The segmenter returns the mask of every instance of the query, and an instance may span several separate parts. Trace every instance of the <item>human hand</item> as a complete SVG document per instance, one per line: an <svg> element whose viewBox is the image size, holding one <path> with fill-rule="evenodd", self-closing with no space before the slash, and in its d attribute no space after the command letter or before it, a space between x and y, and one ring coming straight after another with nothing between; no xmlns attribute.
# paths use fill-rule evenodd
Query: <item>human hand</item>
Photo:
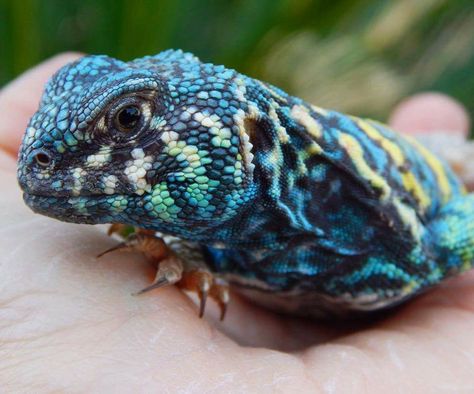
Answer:
<svg viewBox="0 0 474 394"><path fill-rule="evenodd" d="M130 294L145 286L154 273L139 254L114 254L97 261L94 256L116 243L105 235L104 227L68 224L33 214L23 203L15 175L15 155L27 122L35 110L46 78L66 62L74 60L78 55L65 53L33 69L0 91L0 179L2 192L0 196L0 275L2 279L0 296L0 387L7 392L69 391L88 392L316 392L392 392L474 391L474 272L453 279L375 322L356 325L348 323L330 324L278 315L247 303L234 295L225 322L217 322L217 310L210 304L205 319L199 319L193 302L175 287L164 288L136 298ZM426 98L410 103L408 113L399 112L393 119L393 126L408 130L434 102ZM458 105L445 98L440 108L444 125L429 124L430 128L440 127L466 131L469 123L459 123L460 110ZM427 126L422 121L416 128ZM419 110L410 112L415 104Z"/></svg>

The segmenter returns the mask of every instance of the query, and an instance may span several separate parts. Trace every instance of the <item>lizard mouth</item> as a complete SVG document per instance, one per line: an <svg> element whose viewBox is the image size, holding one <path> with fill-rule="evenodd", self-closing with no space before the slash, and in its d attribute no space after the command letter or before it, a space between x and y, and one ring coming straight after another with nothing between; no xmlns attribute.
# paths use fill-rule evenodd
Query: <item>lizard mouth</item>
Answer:
<svg viewBox="0 0 474 394"><path fill-rule="evenodd" d="M24 192L23 197L25 204L36 213L63 221L75 223L93 224L108 223L113 222L115 217L126 208L129 200L129 196L119 195L108 195L68 196L55 196Z"/></svg>

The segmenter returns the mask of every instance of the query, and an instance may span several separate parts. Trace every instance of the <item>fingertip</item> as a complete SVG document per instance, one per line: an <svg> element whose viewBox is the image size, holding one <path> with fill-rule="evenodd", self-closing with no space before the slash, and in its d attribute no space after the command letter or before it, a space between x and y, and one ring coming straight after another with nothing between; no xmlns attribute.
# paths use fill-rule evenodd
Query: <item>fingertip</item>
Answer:
<svg viewBox="0 0 474 394"><path fill-rule="evenodd" d="M57 54L52 57L47 59L33 68L27 71L23 76L28 75L31 73L35 73L37 78L41 77L45 83L57 70L67 64L75 61L85 55L83 53L71 51L68 51Z"/></svg>
<svg viewBox="0 0 474 394"><path fill-rule="evenodd" d="M66 51L57 54L46 60L44 63L57 63L61 65L63 65L69 62L74 61L81 57L85 56L85 54L81 52L75 51Z"/></svg>
<svg viewBox="0 0 474 394"><path fill-rule="evenodd" d="M42 62L26 71L8 84L1 90L1 99L8 98L6 99L11 100L10 96L15 98L22 97L22 103L27 103L34 102L36 105L39 100L45 84L50 77L60 68L68 63L72 62L83 56L83 54L76 52L65 52L56 55ZM24 94L28 91L28 95Z"/></svg>
<svg viewBox="0 0 474 394"><path fill-rule="evenodd" d="M461 103L446 95L434 92L426 92L417 94L404 100L396 106L392 114L389 119L389 124L395 129L402 132L413 134L418 134L436 131L447 132L467 136L470 128L470 121L468 113Z"/></svg>
<svg viewBox="0 0 474 394"><path fill-rule="evenodd" d="M37 107L46 82L57 70L66 64L76 60L84 55L76 52L65 52L54 56L28 70L5 86L0 92L0 116L2 120L0 127L0 147L12 155L16 155L25 129L30 118Z"/></svg>

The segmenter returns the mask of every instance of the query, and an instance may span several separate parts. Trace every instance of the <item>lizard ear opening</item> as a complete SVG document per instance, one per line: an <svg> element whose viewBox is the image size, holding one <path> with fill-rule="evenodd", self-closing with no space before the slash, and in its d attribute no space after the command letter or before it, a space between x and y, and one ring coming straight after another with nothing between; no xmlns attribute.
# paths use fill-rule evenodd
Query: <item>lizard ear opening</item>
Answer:
<svg viewBox="0 0 474 394"><path fill-rule="evenodd" d="M248 178L247 180L251 180L253 178L253 174L255 167L254 159L257 154L264 154L272 149L273 146L270 129L269 130L270 125L266 123L264 119L252 116L248 116L243 119L243 133L241 133L241 152Z"/></svg>
<svg viewBox="0 0 474 394"><path fill-rule="evenodd" d="M244 128L247 135L248 135L249 141L252 146L251 150L254 155L257 152L264 152L272 149L273 145L272 141L271 136L268 129L269 125L266 125L263 119L259 119L252 117L248 117L244 119Z"/></svg>

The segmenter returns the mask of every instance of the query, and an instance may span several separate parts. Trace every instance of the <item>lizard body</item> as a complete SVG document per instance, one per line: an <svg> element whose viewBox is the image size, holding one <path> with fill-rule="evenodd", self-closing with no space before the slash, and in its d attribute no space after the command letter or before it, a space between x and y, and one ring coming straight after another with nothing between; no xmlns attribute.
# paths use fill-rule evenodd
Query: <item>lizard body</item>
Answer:
<svg viewBox="0 0 474 394"><path fill-rule="evenodd" d="M104 56L87 56L59 70L47 85L38 111L30 121L20 150L18 177L27 204L36 212L65 221L80 223L122 223L178 237L199 253L200 264L230 280L246 294L263 303L298 313L313 314L376 310L400 303L451 275L471 268L474 261L474 196L467 193L450 168L419 143L395 133L379 123L316 107L271 85L226 68L199 61L194 55L172 50L126 63Z"/></svg>

